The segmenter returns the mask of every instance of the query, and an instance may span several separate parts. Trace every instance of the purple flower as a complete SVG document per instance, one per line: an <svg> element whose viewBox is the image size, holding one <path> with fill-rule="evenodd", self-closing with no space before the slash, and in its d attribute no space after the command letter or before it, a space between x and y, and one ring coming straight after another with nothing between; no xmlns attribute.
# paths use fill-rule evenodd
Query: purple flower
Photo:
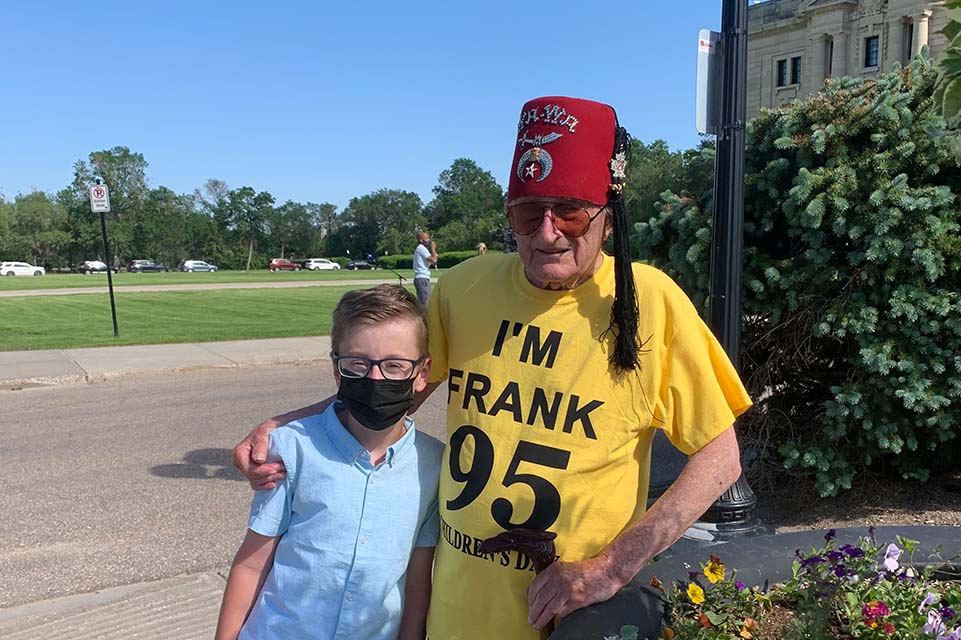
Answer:
<svg viewBox="0 0 961 640"><path fill-rule="evenodd" d="M825 562L825 558L821 556L815 555L801 560L801 567L803 568L816 565Z"/></svg>
<svg viewBox="0 0 961 640"><path fill-rule="evenodd" d="M929 591L918 607L918 613L923 614L925 609L931 605L936 603L940 600L938 594Z"/></svg>
<svg viewBox="0 0 961 640"><path fill-rule="evenodd" d="M699 572L695 571L688 571L688 578L689 580L693 580L695 578L699 575Z"/></svg>
<svg viewBox="0 0 961 640"><path fill-rule="evenodd" d="M848 575L848 569L842 564L836 564L833 568L833 572L836 577L842 578Z"/></svg>
<svg viewBox="0 0 961 640"><path fill-rule="evenodd" d="M898 561L902 555L902 551L895 543L890 543L885 553L885 558L883 562L885 568L892 572L896 571L899 566Z"/></svg>
<svg viewBox="0 0 961 640"><path fill-rule="evenodd" d="M958 615L955 610L949 606L943 606L938 611L941 616L943 620L950 620Z"/></svg>
<svg viewBox="0 0 961 640"><path fill-rule="evenodd" d="M869 526L868 531L868 535L872 543L876 542L875 541L875 530L874 526Z"/></svg>
<svg viewBox="0 0 961 640"><path fill-rule="evenodd" d="M735 587L737 591L741 591L745 589L746 588L743 582L737 581L735 583Z"/></svg>
<svg viewBox="0 0 961 640"><path fill-rule="evenodd" d="M845 557L845 554L841 551L837 550L833 550L826 554L827 558L833 563L837 563L837 562Z"/></svg>
<svg viewBox="0 0 961 640"><path fill-rule="evenodd" d="M928 612L927 617L927 621L923 628L924 632L930 635L941 635L944 630L945 632L945 627L939 614L933 610Z"/></svg>
<svg viewBox="0 0 961 640"><path fill-rule="evenodd" d="M829 542L834 539L836 538L836 529L832 528L827 531L824 537L825 541Z"/></svg>
<svg viewBox="0 0 961 640"><path fill-rule="evenodd" d="M846 544L841 547L841 551L843 551L848 557L853 558L865 556L865 552L861 549L857 547L853 546L849 544Z"/></svg>

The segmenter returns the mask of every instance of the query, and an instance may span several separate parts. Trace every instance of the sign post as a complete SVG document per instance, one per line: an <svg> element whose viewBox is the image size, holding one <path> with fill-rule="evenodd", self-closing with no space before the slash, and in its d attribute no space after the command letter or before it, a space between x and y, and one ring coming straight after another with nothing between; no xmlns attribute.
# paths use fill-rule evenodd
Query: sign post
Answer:
<svg viewBox="0 0 961 640"><path fill-rule="evenodd" d="M95 185L90 187L89 194L91 212L99 213L103 240L105 261L107 265L107 274L112 316L113 323L114 337L119 337L118 326L112 280L112 262L110 254L104 214L110 211L109 192L108 187L98 178Z"/></svg>

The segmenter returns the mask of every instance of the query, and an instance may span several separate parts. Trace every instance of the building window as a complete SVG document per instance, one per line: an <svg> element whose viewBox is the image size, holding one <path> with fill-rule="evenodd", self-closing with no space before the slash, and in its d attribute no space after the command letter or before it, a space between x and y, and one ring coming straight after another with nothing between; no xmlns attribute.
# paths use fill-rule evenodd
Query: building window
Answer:
<svg viewBox="0 0 961 640"><path fill-rule="evenodd" d="M790 81L792 85L796 85L800 84L801 72L801 57L791 57L791 64Z"/></svg>
<svg viewBox="0 0 961 640"><path fill-rule="evenodd" d="M864 59L864 67L867 68L875 67L879 66L879 36L876 35L865 38Z"/></svg>
<svg viewBox="0 0 961 640"><path fill-rule="evenodd" d="M904 44L904 49L902 55L902 62L909 64L912 58L914 29L914 25L912 20L907 20L903 27L903 34L902 41Z"/></svg>
<svg viewBox="0 0 961 640"><path fill-rule="evenodd" d="M777 60L776 67L776 87L783 87L787 85L787 59Z"/></svg>
<svg viewBox="0 0 961 640"><path fill-rule="evenodd" d="M833 73L834 43L834 39L832 38L826 42L825 61L825 77L831 77Z"/></svg>

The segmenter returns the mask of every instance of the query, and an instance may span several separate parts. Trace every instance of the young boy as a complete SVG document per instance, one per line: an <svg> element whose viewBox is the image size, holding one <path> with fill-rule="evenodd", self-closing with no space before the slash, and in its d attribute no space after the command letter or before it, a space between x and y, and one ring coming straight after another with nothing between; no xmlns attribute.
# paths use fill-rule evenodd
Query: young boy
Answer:
<svg viewBox="0 0 961 640"><path fill-rule="evenodd" d="M424 639L433 555L439 532L436 496L443 444L415 431L413 421L406 416L415 392L424 389L429 372L426 327L417 297L397 285L385 285L345 294L333 312L332 359L339 400L321 414L287 424L270 434L269 459L284 461L288 474L273 490L257 492L253 499L248 531L230 570L216 632L216 640L290 638Z"/></svg>

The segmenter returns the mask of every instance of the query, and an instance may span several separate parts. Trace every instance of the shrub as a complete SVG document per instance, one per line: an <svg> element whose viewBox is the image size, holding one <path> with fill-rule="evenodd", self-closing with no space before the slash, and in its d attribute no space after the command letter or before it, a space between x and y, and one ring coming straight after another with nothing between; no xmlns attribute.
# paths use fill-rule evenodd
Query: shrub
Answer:
<svg viewBox="0 0 961 640"><path fill-rule="evenodd" d="M463 251L454 251L439 253L437 266L440 268L450 268L468 259L477 255L476 250L465 250Z"/></svg>
<svg viewBox="0 0 961 640"><path fill-rule="evenodd" d="M412 269L412 254L397 254L393 255L388 255L378 258L378 262L386 268L395 269Z"/></svg>
<svg viewBox="0 0 961 640"><path fill-rule="evenodd" d="M927 479L939 448L955 447L961 423L961 258L959 201L961 175L944 139L937 134L943 122L931 107L935 73L929 60L919 57L908 67L870 81L846 78L830 81L824 92L780 110L763 112L748 128L745 201L744 326L741 370L757 407L742 420L742 434L761 449L761 459L776 448L783 466L812 479L823 496L848 488L859 470L892 468L904 478ZM635 239L655 264L674 276L703 310L708 291L711 220L705 201L665 193L662 213L637 226Z"/></svg>

